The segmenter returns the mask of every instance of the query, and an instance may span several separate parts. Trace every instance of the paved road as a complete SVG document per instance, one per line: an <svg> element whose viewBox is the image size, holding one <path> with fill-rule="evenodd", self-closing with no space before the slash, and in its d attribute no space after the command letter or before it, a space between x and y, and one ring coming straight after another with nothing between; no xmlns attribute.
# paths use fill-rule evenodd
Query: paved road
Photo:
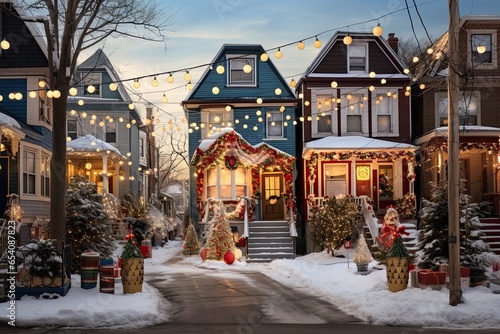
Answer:
<svg viewBox="0 0 500 334"><path fill-rule="evenodd" d="M34 333L136 333L140 332L148 334L165 333L191 333L250 334L269 333L278 334L311 333L357 333L361 334L386 333L408 334L413 333L451 333L452 330L378 326L362 323L358 319L344 314L328 303L308 295L306 291L292 290L275 282L264 275L256 272L221 272L214 269L197 268L185 272L185 266L176 264L178 258L168 263L170 273L159 275L147 275L146 280L158 289L173 305L173 315L168 323L140 330L107 329L101 330L37 329L13 329L0 326L0 333L15 333L19 332ZM472 330L459 332L463 333L498 333L498 330Z"/></svg>

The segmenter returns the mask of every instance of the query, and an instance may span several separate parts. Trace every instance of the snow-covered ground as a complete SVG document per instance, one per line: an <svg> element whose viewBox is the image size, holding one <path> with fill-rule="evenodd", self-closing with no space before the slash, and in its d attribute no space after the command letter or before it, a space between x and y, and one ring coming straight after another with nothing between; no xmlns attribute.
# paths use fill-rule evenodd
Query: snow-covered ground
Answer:
<svg viewBox="0 0 500 334"><path fill-rule="evenodd" d="M289 287L307 289L313 294L331 302L345 312L367 322L379 324L408 326L478 328L500 328L500 294L494 294L491 290L500 290L500 286L494 284L489 288L480 286L464 290L462 304L454 307L449 305L449 290L445 288L440 291L408 287L405 291L394 293L387 291L385 270L372 269L376 262L370 264L371 273L367 275L359 275L353 262L347 263L347 258L333 257L325 252L311 254L292 260L277 260L267 264L259 264L240 262L228 265L223 262L211 261L202 262L201 258L197 256L183 258L181 253L182 241L169 241L164 248L153 249L153 257L145 260L146 279L141 293L123 295L120 282L115 285L115 294L101 294L97 288L87 290L80 288L80 275L73 275L71 288L66 296L55 299L37 299L30 297L23 297L20 301L16 301L16 326L23 326L104 327L124 328L143 327L167 321L171 315L169 302L163 298L147 281L157 274L167 275L182 266L182 272L197 271L201 268L218 269L220 275L227 274L229 278L240 272L259 271ZM177 256L181 259L175 266L164 265L164 262ZM6 316L1 314L1 322L8 322ZM500 271L493 274L500 277Z"/></svg>

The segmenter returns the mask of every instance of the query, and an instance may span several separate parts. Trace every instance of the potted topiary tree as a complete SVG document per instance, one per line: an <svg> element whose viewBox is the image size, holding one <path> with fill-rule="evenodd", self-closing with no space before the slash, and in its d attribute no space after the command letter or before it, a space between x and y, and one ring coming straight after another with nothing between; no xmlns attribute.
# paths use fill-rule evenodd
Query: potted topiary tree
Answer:
<svg viewBox="0 0 500 334"><path fill-rule="evenodd" d="M358 273L363 274L368 274L368 265L373 259L365 239L363 235L360 235L358 239L354 256L353 261L357 266Z"/></svg>
<svg viewBox="0 0 500 334"><path fill-rule="evenodd" d="M134 237L131 232L127 237L128 241L123 251L121 256L122 266L122 279L123 291L125 294L130 293L142 292L142 288L144 273L144 258L140 250L136 245Z"/></svg>

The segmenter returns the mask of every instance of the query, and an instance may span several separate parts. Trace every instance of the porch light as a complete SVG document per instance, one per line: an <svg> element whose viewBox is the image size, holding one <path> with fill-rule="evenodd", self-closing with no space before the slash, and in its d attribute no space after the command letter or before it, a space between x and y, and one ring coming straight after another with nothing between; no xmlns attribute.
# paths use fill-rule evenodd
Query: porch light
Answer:
<svg viewBox="0 0 500 334"><path fill-rule="evenodd" d="M85 165L85 168L88 170L92 169L92 164L89 162L88 161Z"/></svg>

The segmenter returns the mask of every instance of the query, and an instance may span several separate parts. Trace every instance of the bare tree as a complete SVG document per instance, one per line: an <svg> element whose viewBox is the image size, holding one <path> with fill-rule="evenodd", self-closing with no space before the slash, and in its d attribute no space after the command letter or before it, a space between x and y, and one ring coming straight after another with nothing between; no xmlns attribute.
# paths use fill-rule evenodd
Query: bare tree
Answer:
<svg viewBox="0 0 500 334"><path fill-rule="evenodd" d="M167 38L165 34L169 25L173 12L164 1L146 0L20 0L15 2L30 16L19 18L25 21L43 23L48 50L49 70L50 74L49 81L50 89L60 91L61 97L53 100L52 146L50 196L51 237L64 242L66 235L65 197L66 187L66 110L68 91L73 82L73 77L77 64L77 59L82 51L94 47L109 37L124 37L128 39L137 39L166 44ZM11 8L10 3L0 3L1 8L8 12ZM14 15L14 11L9 11Z"/></svg>
<svg viewBox="0 0 500 334"><path fill-rule="evenodd" d="M157 137L157 146L160 150L159 189L164 189L174 181L188 178L190 173L185 171L189 165L187 147L187 135L174 129L171 129L164 132L160 138Z"/></svg>

